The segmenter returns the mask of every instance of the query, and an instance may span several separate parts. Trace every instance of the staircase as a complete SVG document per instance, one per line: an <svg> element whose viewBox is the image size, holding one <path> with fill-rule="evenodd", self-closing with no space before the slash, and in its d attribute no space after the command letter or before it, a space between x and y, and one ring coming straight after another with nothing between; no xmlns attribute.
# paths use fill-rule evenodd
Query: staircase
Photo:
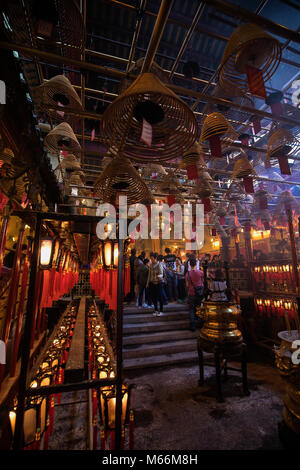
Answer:
<svg viewBox="0 0 300 470"><path fill-rule="evenodd" d="M132 306L124 307L123 351L124 367L125 371L163 366L174 365L186 363L194 363L198 361L197 348L197 331L193 332L189 330L189 319L188 306L185 304L179 304L173 303L164 307L164 315L159 317L153 316L152 309L138 309Z"/></svg>

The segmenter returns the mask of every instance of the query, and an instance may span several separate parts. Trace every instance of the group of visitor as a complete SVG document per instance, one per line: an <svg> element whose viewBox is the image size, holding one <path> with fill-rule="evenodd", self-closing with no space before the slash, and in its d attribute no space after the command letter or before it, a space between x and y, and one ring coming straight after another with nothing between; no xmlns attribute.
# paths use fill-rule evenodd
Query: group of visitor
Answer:
<svg viewBox="0 0 300 470"><path fill-rule="evenodd" d="M189 307L190 321L190 330L195 331L197 322L196 311L196 307L201 304L204 296L204 273L201 268L204 262L211 268L215 268L214 274L208 271L208 299L218 301L227 300L226 293L226 282L223 277L223 272L220 266L219 256L215 254L212 260L210 254L205 254L201 259L197 259L194 254L187 253L184 262L168 248L165 249L165 255L152 252L146 258L146 254L143 250L137 257L135 248L132 248L130 258L130 265L131 287L130 300L136 299L136 306L141 309L146 308L154 309L153 316L163 316L164 306L171 302L188 303Z"/></svg>

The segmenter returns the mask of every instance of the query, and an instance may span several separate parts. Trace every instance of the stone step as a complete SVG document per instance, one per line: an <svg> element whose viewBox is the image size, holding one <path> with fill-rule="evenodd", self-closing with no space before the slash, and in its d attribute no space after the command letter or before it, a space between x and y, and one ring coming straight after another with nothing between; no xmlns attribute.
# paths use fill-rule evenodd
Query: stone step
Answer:
<svg viewBox="0 0 300 470"><path fill-rule="evenodd" d="M160 355L148 357L147 358L143 357L126 359L124 361L124 370L126 371L138 369L153 368L164 366L176 365L185 363L187 364L194 363L198 363L198 357L197 350L193 351L190 351L171 354Z"/></svg>
<svg viewBox="0 0 300 470"><path fill-rule="evenodd" d="M192 339L187 339L172 341L161 343L144 344L136 345L133 347L130 345L124 347L123 351L123 355L124 359L144 357L144 358L152 356L161 355L172 354L182 352L193 351L197 350L197 338L190 338Z"/></svg>
<svg viewBox="0 0 300 470"><path fill-rule="evenodd" d="M164 311L167 312L175 312L188 311L188 304L184 303L183 304L175 303L171 303L167 305L164 305ZM138 309L134 304L132 304L128 306L124 305L124 315L130 315L140 313L148 313L152 311L151 309L147 308Z"/></svg>
<svg viewBox="0 0 300 470"><path fill-rule="evenodd" d="M143 323L159 322L160 321L165 320L163 321L185 320L189 318L189 314L187 311L177 312L167 312L162 316L157 317L148 311L149 312L133 314L124 317L124 325Z"/></svg>
<svg viewBox="0 0 300 470"><path fill-rule="evenodd" d="M167 331L185 329L189 328L189 319L173 321L164 321L162 317L157 317L158 321L154 322L153 321L145 323L131 324L125 324L123 328L123 332L124 336L129 335L147 333L147 332L151 333L153 330L158 331Z"/></svg>
<svg viewBox="0 0 300 470"><path fill-rule="evenodd" d="M193 332L188 329L184 329L167 331L156 331L158 330L153 331L153 327L151 332L147 334L137 334L133 335L127 334L129 335L123 337L123 343L124 347L129 345L131 346L141 344L159 343L169 341L173 341L186 339L197 338L198 334L198 331Z"/></svg>

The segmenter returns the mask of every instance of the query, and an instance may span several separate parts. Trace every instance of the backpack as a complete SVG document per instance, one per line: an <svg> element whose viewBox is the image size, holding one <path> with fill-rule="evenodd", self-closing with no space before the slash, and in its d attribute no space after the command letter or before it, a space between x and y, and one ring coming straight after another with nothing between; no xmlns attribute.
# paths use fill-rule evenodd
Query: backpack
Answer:
<svg viewBox="0 0 300 470"><path fill-rule="evenodd" d="M193 288L194 288L196 300L196 302L198 305L202 302L203 296L203 286L195 286L190 275L190 273L188 270L188 276Z"/></svg>

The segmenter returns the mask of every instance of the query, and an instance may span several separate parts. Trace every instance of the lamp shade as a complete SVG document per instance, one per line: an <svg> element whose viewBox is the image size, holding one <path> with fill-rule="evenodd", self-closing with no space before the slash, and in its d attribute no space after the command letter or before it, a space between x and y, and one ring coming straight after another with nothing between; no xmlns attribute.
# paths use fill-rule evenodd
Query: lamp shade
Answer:
<svg viewBox="0 0 300 470"><path fill-rule="evenodd" d="M152 73L144 73L139 76L125 92L120 95L107 109L103 115L102 123L104 136L118 144L126 134L126 142L124 150L124 156L142 162L148 162L152 161L161 162L177 157L179 148L183 152L192 146L196 138L198 130L197 121L191 109L169 89ZM145 144L145 133L150 137Z"/></svg>
<svg viewBox="0 0 300 470"><path fill-rule="evenodd" d="M128 159L120 156L115 156L105 168L95 184L94 189L94 195L99 198L102 202L106 202L114 204L118 203L117 199L118 195L122 195L127 196L129 204L132 204L142 202L151 202L153 198L151 193L147 186Z"/></svg>
<svg viewBox="0 0 300 470"><path fill-rule="evenodd" d="M73 153L79 153L81 149L80 145L70 125L65 122L63 122L57 126L48 133L44 140L44 144L51 153L58 153L62 150L67 150Z"/></svg>
<svg viewBox="0 0 300 470"><path fill-rule="evenodd" d="M240 96L247 92L249 87L249 83L247 75L247 65L260 70L262 79L264 82L270 79L276 71L281 59L281 46L277 39L269 35L256 25L252 24L243 24L234 30L226 46L221 63L219 75L219 85L226 90L230 87L231 93ZM259 87L259 80L257 76L253 79Z"/></svg>

